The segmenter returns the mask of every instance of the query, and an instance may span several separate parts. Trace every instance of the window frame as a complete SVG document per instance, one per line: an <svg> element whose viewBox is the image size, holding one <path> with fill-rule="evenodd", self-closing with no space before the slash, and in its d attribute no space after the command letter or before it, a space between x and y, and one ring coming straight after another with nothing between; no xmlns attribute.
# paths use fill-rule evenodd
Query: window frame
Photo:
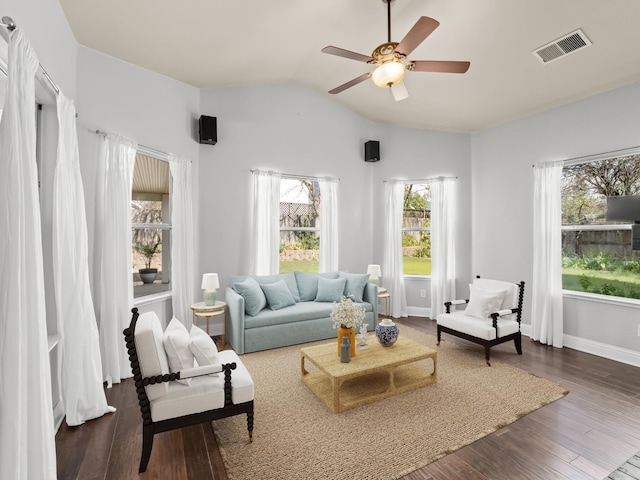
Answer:
<svg viewBox="0 0 640 480"><path fill-rule="evenodd" d="M280 212L283 204L290 204L301 203L299 202L282 202L282 192L283 182L288 181L296 181L300 183L300 187L302 188L302 181L308 181L317 184L319 194L318 197L319 198L316 219L320 216L320 212L322 199L322 193L318 183L318 179L312 177L301 175L282 175L280 179L280 197L279 206L278 229L279 238L282 239L282 232L313 232L319 237L321 229L316 221L316 226L313 227L281 226L281 216ZM279 271L281 272L282 261L279 257L278 262ZM320 254L321 245L319 241L318 250L318 258ZM306 204L313 206L313 202L309 197L310 202ZM319 270L319 257L318 259L318 272ZM278 242L281 244L284 242Z"/></svg>
<svg viewBox="0 0 640 480"><path fill-rule="evenodd" d="M430 184L427 182L422 183L418 182L406 181L404 183L405 187L408 185L417 185L425 187L429 190L429 197L427 205L427 210L429 213L429 227L401 227L401 244L403 236L407 232L429 232L429 240L431 240L431 212L430 205L431 201L430 194ZM431 278L431 274L410 274L404 273L404 260L403 262L403 276L406 278ZM404 223L404 207L403 209L403 225Z"/></svg>
<svg viewBox="0 0 640 480"><path fill-rule="evenodd" d="M133 284L134 302L137 306L153 300L170 296L172 291L171 247L172 233L171 213L173 198L173 185L170 167L168 158L155 152L139 146L136 152L136 156L135 163L139 154L159 162L163 162L167 164L168 177L168 194L156 193L150 194L142 191L141 196L148 195L159 195L168 197L165 202L164 198L155 201L160 201L162 205L162 223L137 223L131 222L131 229L132 239L135 229L145 229L160 230L161 242L163 248L160 254L162 258L161 262L162 268L161 284L167 287L152 292L139 294L141 289L144 285L137 285ZM131 198L131 202L138 200L146 201L144 199L134 198L133 186L132 185ZM132 241L132 266L133 268L134 245ZM169 233L168 241L164 238L164 231ZM164 246L166 243L170 247L165 250ZM132 276L137 272L132 268Z"/></svg>
<svg viewBox="0 0 640 480"><path fill-rule="evenodd" d="M624 297L611 294L598 293L564 288L564 278L562 292L564 298L585 299L601 303L616 304L614 305L640 306L640 299L636 299L631 297ZM593 163L601 161L618 159L630 156L636 156L640 155L640 147L633 147L635 148L625 149L577 158L572 160L568 160L563 163L563 178L565 167L584 164ZM597 224L592 223L583 225L575 224L561 225L561 240L562 244L561 251L563 260L565 258L564 251L564 233L574 231L623 231L632 229L632 223L613 223ZM564 200L563 194L561 196L561 214L564 214L563 206ZM564 264L563 267L563 277L564 275Z"/></svg>

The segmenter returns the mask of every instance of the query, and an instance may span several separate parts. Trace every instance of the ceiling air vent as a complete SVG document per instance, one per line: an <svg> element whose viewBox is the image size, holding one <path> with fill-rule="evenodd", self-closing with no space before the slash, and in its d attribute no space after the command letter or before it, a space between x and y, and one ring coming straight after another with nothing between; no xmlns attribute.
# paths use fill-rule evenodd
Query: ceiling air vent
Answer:
<svg viewBox="0 0 640 480"><path fill-rule="evenodd" d="M592 43L587 37L582 30L579 29L562 37L533 51L532 53L541 63L545 64L591 45Z"/></svg>

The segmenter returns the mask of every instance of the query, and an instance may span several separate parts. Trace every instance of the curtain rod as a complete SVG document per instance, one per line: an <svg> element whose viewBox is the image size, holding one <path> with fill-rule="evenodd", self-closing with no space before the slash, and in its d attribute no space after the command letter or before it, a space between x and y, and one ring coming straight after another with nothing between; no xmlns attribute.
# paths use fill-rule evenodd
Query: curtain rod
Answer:
<svg viewBox="0 0 640 480"><path fill-rule="evenodd" d="M9 32L16 30L16 25L10 16L3 16L0 23L6 29L0 29L1 35L8 44L9 41ZM57 94L61 91L52 79L43 66L39 62L39 67L42 73L49 84ZM0 71L6 76L8 76L8 72L4 68L0 67Z"/></svg>
<svg viewBox="0 0 640 480"><path fill-rule="evenodd" d="M444 176L440 176L436 177L432 177L424 179L395 179L383 180L383 183L395 182L399 182L415 184L425 184L432 183L443 180L448 179L456 180L459 177L455 176L446 177Z"/></svg>
<svg viewBox="0 0 640 480"><path fill-rule="evenodd" d="M158 158L162 160L167 160L168 162L169 155L168 153L149 147L142 145L138 144L137 149L140 153ZM91 129L87 129L92 133L105 136L109 133L97 129L95 130Z"/></svg>
<svg viewBox="0 0 640 480"><path fill-rule="evenodd" d="M293 179L301 179L315 181L324 180L326 179L340 181L340 179L336 177L327 176L317 177L319 176L314 176L298 175L281 173L270 170L251 169L250 172L252 173L257 172L278 173L282 178Z"/></svg>
<svg viewBox="0 0 640 480"><path fill-rule="evenodd" d="M574 165L594 161L615 158L615 157L640 154L640 146L633 147L615 150L596 154L577 157L569 159L561 160L564 166ZM531 165L534 167L543 165L549 162L545 161Z"/></svg>

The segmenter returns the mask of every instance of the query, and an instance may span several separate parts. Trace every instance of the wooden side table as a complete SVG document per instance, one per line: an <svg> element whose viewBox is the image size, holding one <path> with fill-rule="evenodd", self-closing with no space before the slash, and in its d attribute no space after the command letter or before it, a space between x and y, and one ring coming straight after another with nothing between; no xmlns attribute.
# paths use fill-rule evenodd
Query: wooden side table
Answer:
<svg viewBox="0 0 640 480"><path fill-rule="evenodd" d="M197 325L197 318L206 318L206 332L213 338L216 343L217 350L224 350L226 343L226 302L221 301L217 301L214 305L206 306L204 302L199 302L191 305L192 315L192 323ZM215 331L222 331L213 335L209 332L210 320L221 316L221 327Z"/></svg>
<svg viewBox="0 0 640 480"><path fill-rule="evenodd" d="M378 300L384 300L386 301L385 306L386 306L385 311L385 315L387 318L391 318L390 315L390 294L386 288L380 287L378 289Z"/></svg>

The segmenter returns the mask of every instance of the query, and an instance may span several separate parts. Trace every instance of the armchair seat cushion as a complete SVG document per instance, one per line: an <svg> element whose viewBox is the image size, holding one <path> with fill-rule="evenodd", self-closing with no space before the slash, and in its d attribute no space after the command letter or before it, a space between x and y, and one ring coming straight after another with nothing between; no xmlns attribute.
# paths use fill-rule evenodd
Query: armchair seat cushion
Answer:
<svg viewBox="0 0 640 480"><path fill-rule="evenodd" d="M150 401L151 415L153 421L155 422L224 407L224 374L213 374L204 376L192 378L189 386L173 381L168 383L168 393L162 396ZM232 403L237 404L254 400L254 383L249 373L235 352L228 350L219 352L219 360L221 364L236 362L237 367L232 373Z"/></svg>
<svg viewBox="0 0 640 480"><path fill-rule="evenodd" d="M437 316L437 324L484 340L492 340L515 333L519 331L519 325L516 320L499 318L497 322L498 327L496 337L496 329L493 327L491 319L482 319L464 314L463 312L453 312L449 314L444 313Z"/></svg>

